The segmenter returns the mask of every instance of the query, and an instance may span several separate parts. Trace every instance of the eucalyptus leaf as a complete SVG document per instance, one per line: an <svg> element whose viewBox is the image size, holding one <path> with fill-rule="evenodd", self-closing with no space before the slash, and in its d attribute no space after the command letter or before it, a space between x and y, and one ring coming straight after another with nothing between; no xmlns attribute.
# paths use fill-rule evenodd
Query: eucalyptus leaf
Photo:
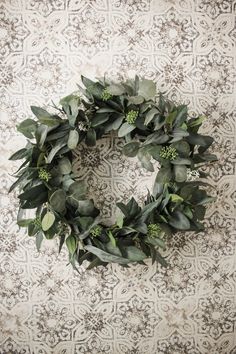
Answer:
<svg viewBox="0 0 236 354"><path fill-rule="evenodd" d="M60 161L59 159L58 167L59 173L63 174L64 175L69 174L72 170L72 166L71 162L67 157L63 157Z"/></svg>
<svg viewBox="0 0 236 354"><path fill-rule="evenodd" d="M190 229L190 222L188 218L181 212L179 211L175 211L171 216L169 220L170 225L174 227L175 229L180 230L186 230Z"/></svg>
<svg viewBox="0 0 236 354"><path fill-rule="evenodd" d="M79 138L79 132L78 134L77 130L70 130L67 144L68 148L72 150L76 148L78 144Z"/></svg>
<svg viewBox="0 0 236 354"><path fill-rule="evenodd" d="M186 181L187 177L187 169L185 165L176 165L178 164L174 165L174 173L176 182L182 182Z"/></svg>
<svg viewBox="0 0 236 354"><path fill-rule="evenodd" d="M43 231L46 231L50 229L54 223L55 219L55 215L51 212L47 212L44 216L42 220L42 227Z"/></svg>
<svg viewBox="0 0 236 354"><path fill-rule="evenodd" d="M144 79L139 82L139 86L138 95L142 96L143 97L148 100L154 98L156 94L156 85L152 80Z"/></svg>
<svg viewBox="0 0 236 354"><path fill-rule="evenodd" d="M128 134L133 131L136 127L134 124L130 124L126 122L124 123L120 126L120 127L118 131L118 137L122 137Z"/></svg>
<svg viewBox="0 0 236 354"><path fill-rule="evenodd" d="M50 204L54 210L60 213L63 213L65 209L66 198L66 194L64 190L60 189L58 189L52 194L49 200Z"/></svg>
<svg viewBox="0 0 236 354"><path fill-rule="evenodd" d="M69 235L66 239L66 245L70 254L71 255L72 255L76 252L77 246L77 241L75 237L73 236L75 235L70 234L72 235Z"/></svg>
<svg viewBox="0 0 236 354"><path fill-rule="evenodd" d="M95 146L96 144L96 131L94 129L90 128L87 133L86 138L86 144L89 146Z"/></svg>
<svg viewBox="0 0 236 354"><path fill-rule="evenodd" d="M147 125L153 120L156 114L159 114L159 111L155 108L153 108L149 111L148 111L147 115L146 113L144 124Z"/></svg>
<svg viewBox="0 0 236 354"><path fill-rule="evenodd" d="M37 126L37 122L31 119L27 119L23 121L17 126L17 130L21 133L26 137L30 139L32 139L34 136L35 131L36 133Z"/></svg>
<svg viewBox="0 0 236 354"><path fill-rule="evenodd" d="M119 84L111 84L113 85L109 85L107 88L108 92L113 95L115 96L119 96L123 94L124 92L125 94L125 89L123 85Z"/></svg>
<svg viewBox="0 0 236 354"><path fill-rule="evenodd" d="M129 157L135 157L137 155L139 148L140 143L138 142L132 142L127 144L122 148L122 152L125 153L123 154Z"/></svg>

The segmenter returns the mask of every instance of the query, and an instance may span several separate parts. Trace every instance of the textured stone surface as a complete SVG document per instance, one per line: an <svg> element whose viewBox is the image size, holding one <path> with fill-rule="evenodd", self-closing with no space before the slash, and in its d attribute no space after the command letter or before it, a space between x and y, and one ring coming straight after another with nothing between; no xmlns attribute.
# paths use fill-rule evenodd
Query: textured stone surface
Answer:
<svg viewBox="0 0 236 354"><path fill-rule="evenodd" d="M236 4L233 0L19 0L1 0L0 5L0 117L1 131L0 182L0 301L0 354L227 354L236 354L235 324L236 316L236 262L235 258L236 242L236 174L235 170L236 158L235 90L236 30L235 26ZM210 117L204 124L204 131L215 138L214 149L220 160L206 169L218 201L209 207L206 220L207 232L197 234L175 235L166 253L170 264L169 268L135 266L125 269L115 266L85 272L82 266L76 274L67 264L67 254L65 250L59 255L55 241L45 241L40 255L36 250L33 239L26 236L16 225L17 198L6 193L13 179L10 175L17 165L8 161L8 156L25 143L16 131L15 125L30 115L29 105L50 105L52 98L56 103L60 97L74 90L81 74L91 77L106 75L118 78L132 77L136 73L155 80L159 89L165 91L170 98L190 104L192 114L200 112ZM150 188L153 176L139 168L137 161L123 158L120 153L122 142L113 137L107 140L102 139L92 151L79 146L74 156L74 165L78 178L85 174L91 193L102 208L104 217L109 221L115 213L115 202L135 194L141 201L146 192L146 185Z"/></svg>

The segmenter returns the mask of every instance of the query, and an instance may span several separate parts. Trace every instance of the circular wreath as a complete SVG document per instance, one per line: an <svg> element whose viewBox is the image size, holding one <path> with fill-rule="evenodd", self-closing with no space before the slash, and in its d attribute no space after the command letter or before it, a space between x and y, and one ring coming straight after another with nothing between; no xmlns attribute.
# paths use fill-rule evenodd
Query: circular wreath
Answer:
<svg viewBox="0 0 236 354"><path fill-rule="evenodd" d="M164 241L178 231L203 231L202 221L205 214L205 204L213 200L203 188L208 184L198 179L207 175L198 169L207 162L216 160L216 156L207 152L214 138L197 133L204 119L203 115L193 118L189 117L186 104L177 105L164 97L160 92L157 96L155 83L150 80L137 78L118 84L104 79L94 82L82 76L83 88L79 86L79 91L60 100L60 107L53 106L59 114L51 114L44 109L32 105L31 109L38 120L27 119L20 123L17 128L28 140L26 147L21 149L11 156L11 160L25 160L16 173L17 181L10 187L11 192L17 185L21 189L18 219L19 226L28 228L28 236L36 236L36 245L39 250L43 238L51 239L57 236L60 240L59 253L65 241L68 250L70 262L74 267L77 260L80 265L85 260L90 262L89 268L114 262L126 266L133 261L145 264L144 260L151 257L153 262L157 261L165 267L167 263L161 252L166 246ZM160 164L152 193L148 192L143 208L133 198L126 204L122 203L117 204L123 214L112 227L104 225L99 218L99 211L92 200L87 197L86 187L84 181L78 181L72 171L72 151L83 141L89 146L94 146L97 140L112 130L118 131L118 136L125 139L126 143L123 148L123 153L129 157L138 157L142 166L149 171L154 171L152 161L157 160ZM22 219L23 209L36 209L35 218Z"/></svg>

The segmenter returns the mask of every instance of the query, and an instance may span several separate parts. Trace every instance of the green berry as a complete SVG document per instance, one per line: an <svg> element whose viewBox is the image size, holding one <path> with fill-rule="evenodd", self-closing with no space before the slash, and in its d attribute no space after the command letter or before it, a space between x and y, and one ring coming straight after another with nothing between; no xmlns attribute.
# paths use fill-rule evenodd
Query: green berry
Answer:
<svg viewBox="0 0 236 354"><path fill-rule="evenodd" d="M160 236L160 235L162 231L159 225L160 224L149 224L148 227L148 236L151 237L156 237Z"/></svg>
<svg viewBox="0 0 236 354"><path fill-rule="evenodd" d="M92 236L93 237L97 237L101 235L103 228L99 225L95 226L95 227L91 229L90 233Z"/></svg>
<svg viewBox="0 0 236 354"><path fill-rule="evenodd" d="M106 89L104 89L101 95L101 99L104 101L106 101L112 98L112 94Z"/></svg>
<svg viewBox="0 0 236 354"><path fill-rule="evenodd" d="M132 110L128 112L125 119L126 119L127 123L129 124L133 124L136 120L138 117L138 111Z"/></svg>
<svg viewBox="0 0 236 354"><path fill-rule="evenodd" d="M166 147L163 147L160 151L160 157L164 158L162 159L172 160L172 161L176 159L178 155L178 154L175 148L174 148L170 146Z"/></svg>
<svg viewBox="0 0 236 354"><path fill-rule="evenodd" d="M38 171L38 175L40 179L45 181L48 182L51 178L51 174L44 169L45 168L40 168L39 173Z"/></svg>

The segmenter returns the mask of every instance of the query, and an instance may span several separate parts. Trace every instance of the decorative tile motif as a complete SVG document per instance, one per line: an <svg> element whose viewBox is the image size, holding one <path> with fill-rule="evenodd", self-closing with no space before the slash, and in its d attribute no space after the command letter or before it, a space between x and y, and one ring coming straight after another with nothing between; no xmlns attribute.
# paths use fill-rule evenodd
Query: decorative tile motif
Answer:
<svg viewBox="0 0 236 354"><path fill-rule="evenodd" d="M0 11L0 204L1 209L0 226L0 354L213 354L235 354L236 288L236 186L235 182L236 150L235 77L236 55L236 1L230 0L19 0L1 0ZM133 265L126 269L115 265L86 271L84 266L74 270L68 266L68 256L64 246L59 256L57 240L45 240L39 254L36 249L34 238L27 237L16 225L17 195L7 193L13 179L12 175L18 165L8 161L9 155L24 145L25 141L16 130L16 125L31 115L30 105L42 105L51 109L52 102L76 89L81 73L92 78L105 76L120 80L138 74L156 81L158 89L166 92L169 98L189 104L191 117L201 113L207 116L203 128L205 133L215 138L214 150L218 157L218 162L202 169L210 175L212 193L218 200L209 207L204 222L208 230L200 233L178 233L168 240L168 250L164 253L170 264L167 270L155 265ZM141 203L156 176L141 168L137 160L122 157L123 141L113 134L100 140L95 148L88 148L82 145L74 152L74 170L78 179L85 176L89 192L101 209L104 221L111 224L119 212L114 204L122 199L125 203L133 195Z"/></svg>
<svg viewBox="0 0 236 354"><path fill-rule="evenodd" d="M223 56L218 52L215 49L205 56L197 56L197 62L193 74L196 79L196 91L200 93L203 92L209 92L213 97L222 94L229 94L233 92L234 77L233 68L233 57Z"/></svg>
<svg viewBox="0 0 236 354"><path fill-rule="evenodd" d="M70 49L73 53L74 51L81 52L86 56L90 58L96 54L101 51L107 51L109 48L109 39L111 35L111 31L108 26L107 19L107 15L100 13L94 13L93 7L88 6L79 13L73 13L69 14L68 26L63 32L69 42Z"/></svg>
<svg viewBox="0 0 236 354"><path fill-rule="evenodd" d="M0 6L0 21L1 25L0 46L0 58L8 56L11 53L15 53L19 52L23 50L23 44L25 40L29 33L26 26L24 26L23 20L21 14L15 14L13 13L9 14L3 6Z"/></svg>
<svg viewBox="0 0 236 354"><path fill-rule="evenodd" d="M236 313L235 304L232 298L226 298L216 293L211 296L211 297L199 299L198 307L193 316L196 322L199 326L198 329L198 333L202 334L206 334L210 336L216 340L221 336L226 333L234 333L234 322L236 319Z"/></svg>
<svg viewBox="0 0 236 354"><path fill-rule="evenodd" d="M90 306L98 305L101 301L113 299L113 292L115 288L119 281L117 276L110 271L112 270L105 268L99 268L88 272L81 266L76 276L69 280L69 285L73 292L73 296L76 301L82 301L85 299Z"/></svg>
<svg viewBox="0 0 236 354"><path fill-rule="evenodd" d="M200 353L196 346L196 341L192 338L184 338L177 332L176 332L166 340L162 340L158 341L157 347L158 353L163 354L171 354L177 352L175 353L186 354L184 353L193 354L198 354Z"/></svg>
<svg viewBox="0 0 236 354"><path fill-rule="evenodd" d="M76 327L77 321L71 311L70 307L67 305L59 305L54 302L50 301L45 304L44 303L37 305L33 306L31 315L25 323L32 331L34 341L42 342L46 343L50 347L55 347L59 342L64 341L72 341L72 330Z"/></svg>
<svg viewBox="0 0 236 354"><path fill-rule="evenodd" d="M213 1L209 0L197 0L196 3L196 11L202 12L207 14L210 17L214 19L218 16L223 13L230 13L232 10L232 1L230 0L217 0Z"/></svg>
<svg viewBox="0 0 236 354"><path fill-rule="evenodd" d="M153 42L156 53L159 50L166 52L171 56L177 56L182 52L187 53L192 51L192 46L193 40L198 36L198 32L194 26L193 23L192 17L187 15L181 15L175 10L177 9L172 8L164 15L154 15L153 22L153 27L150 31L150 37Z"/></svg>
<svg viewBox="0 0 236 354"><path fill-rule="evenodd" d="M23 67L20 73L20 77L25 83L27 92L38 91L44 96L51 96L55 93L64 92L66 85L66 83L70 76L70 72L66 65L66 59L65 55L56 55L47 48L46 48L37 55L27 55L26 60L25 67Z"/></svg>
<svg viewBox="0 0 236 354"><path fill-rule="evenodd" d="M138 297L139 296L133 295L128 301L122 302L117 302L115 314L116 315L112 316L111 323L117 331L117 335L118 339L126 338L132 341L136 342L144 338L148 338L153 337L155 327L160 320L160 317L155 313L154 302L152 301L145 301Z"/></svg>
<svg viewBox="0 0 236 354"><path fill-rule="evenodd" d="M47 16L54 11L60 10L64 10L66 6L65 1L63 0L28 0L30 1L26 1L25 4L26 10L29 10L38 12L42 14L43 16Z"/></svg>
<svg viewBox="0 0 236 354"><path fill-rule="evenodd" d="M28 301L29 299L29 294L30 282L27 278L26 267L15 263L10 258L6 258L1 261L0 272L0 277L1 285L0 296L3 300L1 304L8 308L12 308L16 303Z"/></svg>

